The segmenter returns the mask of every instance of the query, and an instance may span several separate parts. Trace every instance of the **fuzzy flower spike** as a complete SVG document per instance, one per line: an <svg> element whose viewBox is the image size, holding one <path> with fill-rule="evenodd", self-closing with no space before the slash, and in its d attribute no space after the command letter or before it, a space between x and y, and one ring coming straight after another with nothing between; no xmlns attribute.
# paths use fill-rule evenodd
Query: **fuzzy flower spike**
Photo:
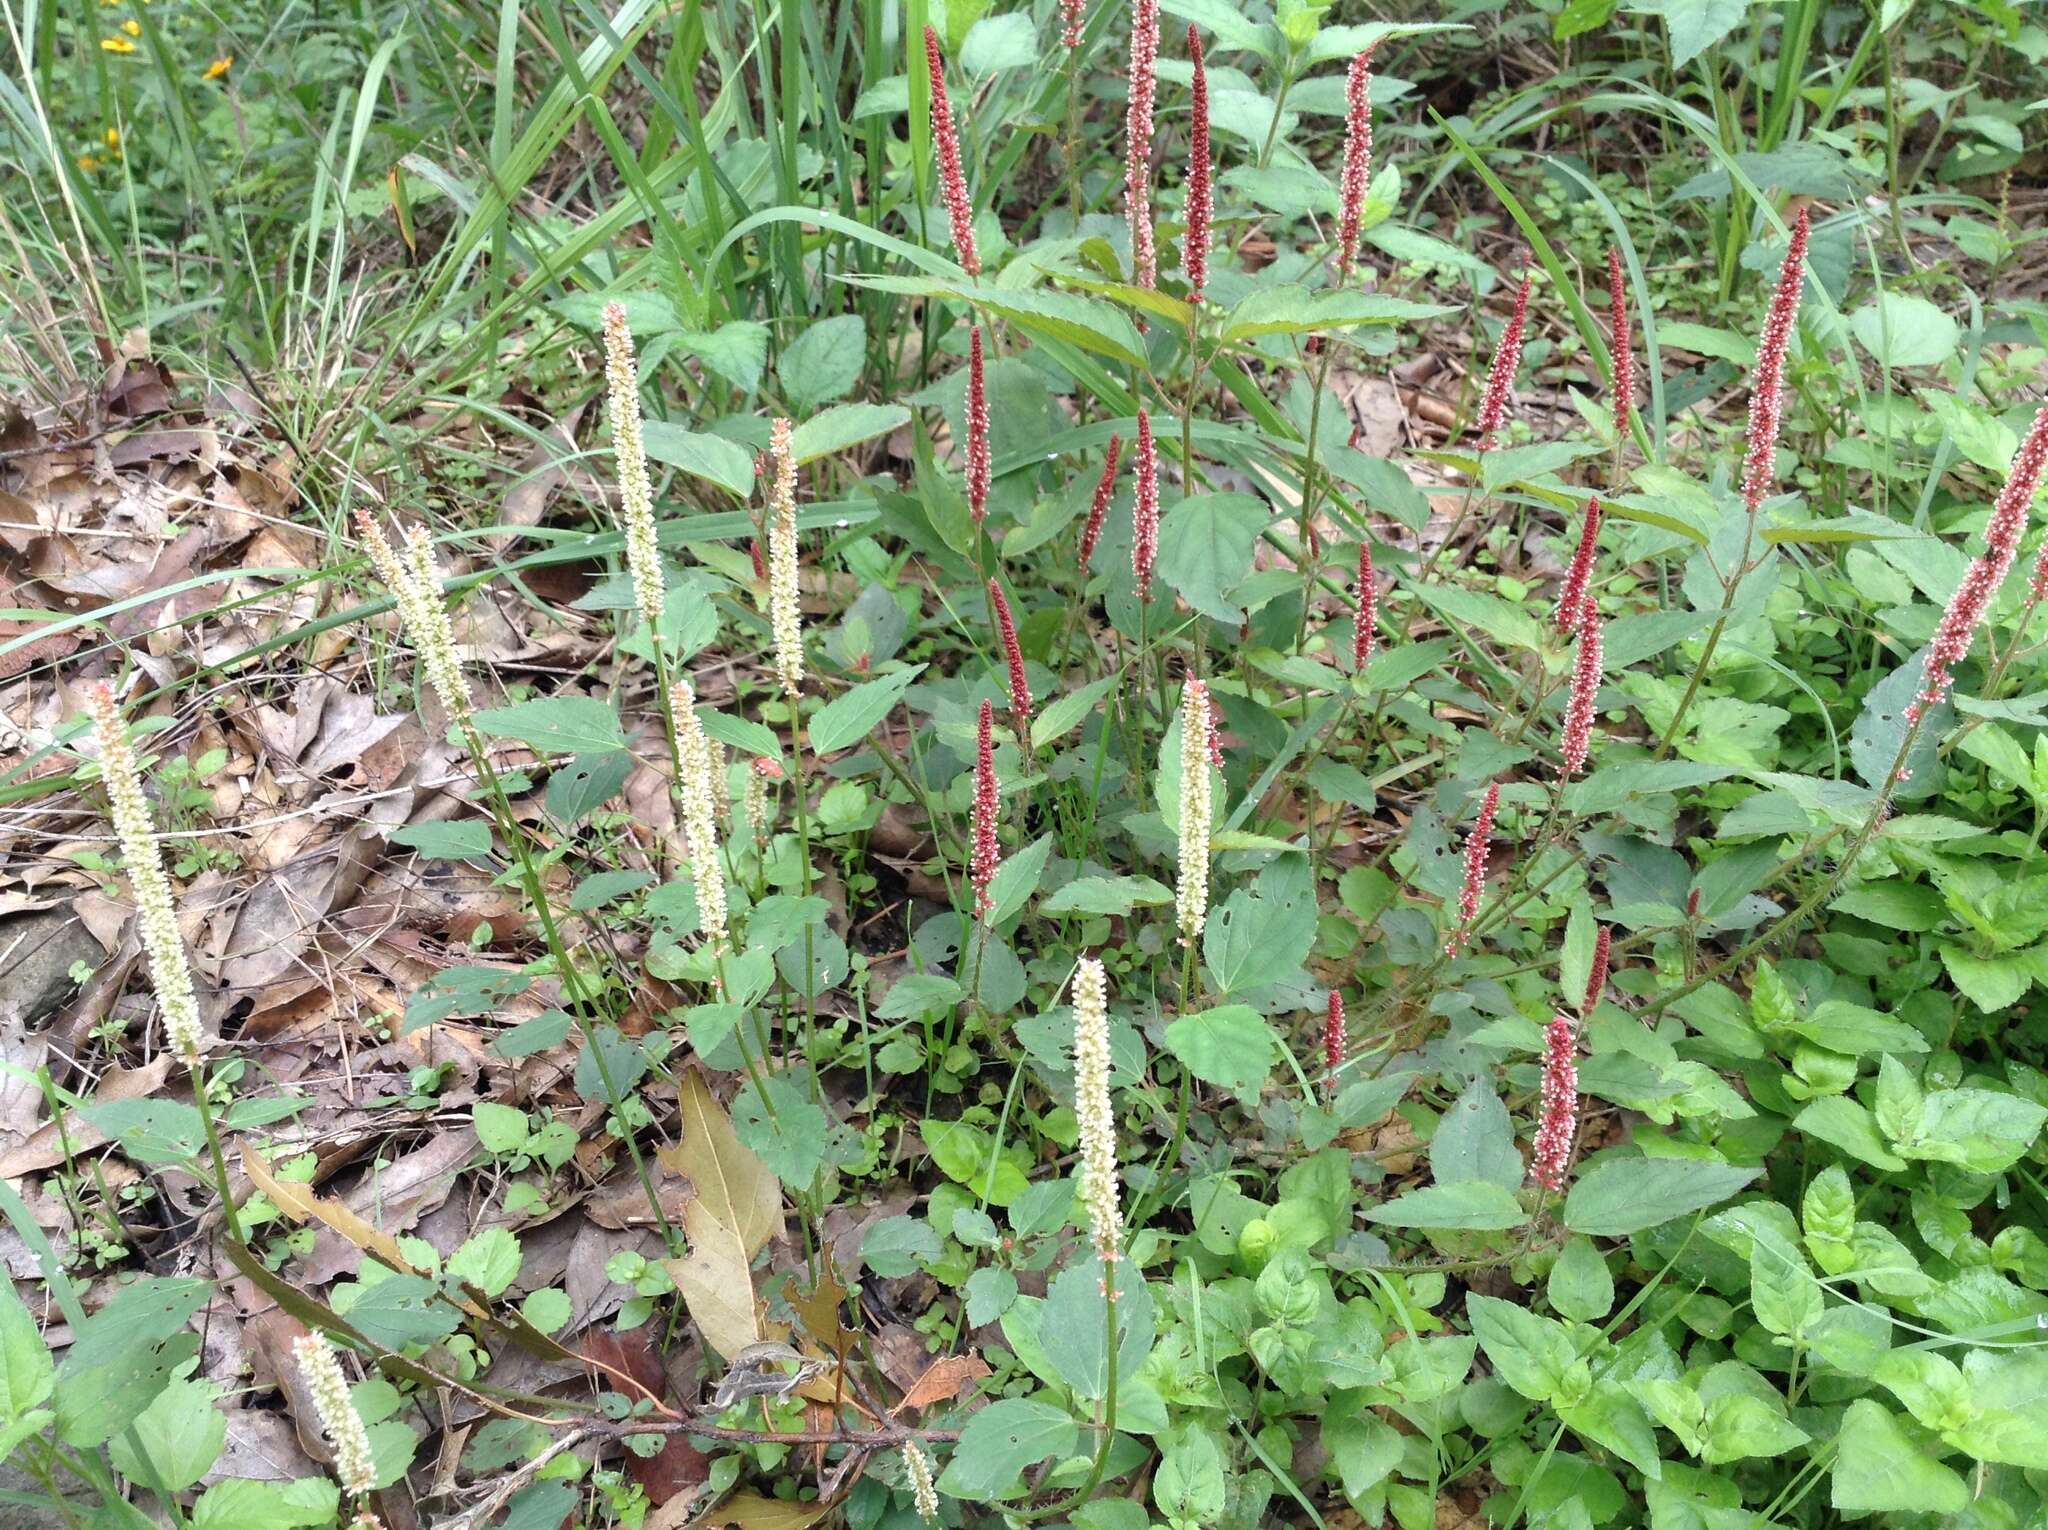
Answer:
<svg viewBox="0 0 2048 1530"><path fill-rule="evenodd" d="M998 581L991 576L987 589L997 619L998 631L1004 653L1012 710L1019 736L1020 746L1030 751L1029 729L1033 698L1031 694L1015 623L1010 607Z"/></svg>
<svg viewBox="0 0 2048 1530"><path fill-rule="evenodd" d="M965 404L966 429L966 490L971 517L977 526L985 523L992 480L992 460L990 442L990 418L986 391L984 354L981 329L978 324L971 327L969 373Z"/></svg>
<svg viewBox="0 0 2048 1530"><path fill-rule="evenodd" d="M1802 293L1810 223L1809 210L1803 207L1796 218L1758 348L1750 401L1742 491L1747 510L1753 515L1771 492L1774 481L1774 459L1782 422L1784 369Z"/></svg>
<svg viewBox="0 0 2048 1530"><path fill-rule="evenodd" d="M1561 1193L1576 1133L1578 1113L1578 1083L1576 1065L1576 1038L1571 1019L1560 1011L1548 1025L1540 1095L1540 1119L1534 1142L1531 1180L1550 1193Z"/></svg>
<svg viewBox="0 0 2048 1530"><path fill-rule="evenodd" d="M133 750L111 688L102 682L88 688L86 699L93 721L101 770L117 837L137 907L137 926L151 982L162 1009L166 1037L173 1051L189 1065L196 1065L203 1042L200 1014L170 887Z"/></svg>
<svg viewBox="0 0 2048 1530"><path fill-rule="evenodd" d="M1191 302L1200 303L1206 283L1213 211L1213 200L1208 87L1203 48L1197 28L1191 23L1186 30L1192 65L1192 115L1184 222L1183 266Z"/></svg>
<svg viewBox="0 0 2048 1530"><path fill-rule="evenodd" d="M1107 444L1104 465L1093 496L1079 546L1079 565L1084 579L1102 532L1108 508L1114 493L1122 442L1120 436L1112 434Z"/></svg>
<svg viewBox="0 0 2048 1530"><path fill-rule="evenodd" d="M353 1496L366 1493L375 1485L376 1469L367 1430L350 1397L347 1380L327 1339L315 1330L293 1341L294 1356L311 1394L320 1427L331 1449L334 1466L345 1491Z"/></svg>
<svg viewBox="0 0 2048 1530"><path fill-rule="evenodd" d="M1370 99L1372 50L1368 48L1352 57L1346 79L1346 136L1340 181L1340 217L1338 239L1337 281L1343 283L1355 259L1362 226L1362 212L1371 179L1372 139Z"/></svg>
<svg viewBox="0 0 2048 1530"><path fill-rule="evenodd" d="M1352 650L1353 674L1362 672L1371 655L1376 623L1376 579L1369 540L1361 540L1358 553L1356 622Z"/></svg>
<svg viewBox="0 0 2048 1530"><path fill-rule="evenodd" d="M665 600L665 577L659 553L651 487L643 441L639 386L634 351L625 308L614 301L602 310L610 431L616 462L628 567L640 615L657 634Z"/></svg>
<svg viewBox="0 0 2048 1530"><path fill-rule="evenodd" d="M1483 452L1491 447L1495 435L1504 425L1511 400L1514 381L1520 368L1533 274L1525 268L1509 319L1503 330L1489 370L1478 421L1479 449Z"/></svg>
<svg viewBox="0 0 2048 1530"><path fill-rule="evenodd" d="M1582 1014L1590 1016L1597 1007L1608 985L1611 955L1612 927L1607 925L1600 925L1597 932L1595 947L1584 998L1581 1007Z"/></svg>
<svg viewBox="0 0 2048 1530"><path fill-rule="evenodd" d="M1598 496L1590 497L1584 508L1580 538L1561 588L1555 618L1557 631L1568 634L1578 627L1581 606L1587 603L1591 577L1598 550L1598 538L1602 520L1602 507Z"/></svg>
<svg viewBox="0 0 2048 1530"><path fill-rule="evenodd" d="M1614 429L1618 439L1626 434L1633 408L1634 374L1631 325L1624 284L1621 258L1617 249L1609 248L1609 285Z"/></svg>
<svg viewBox="0 0 2048 1530"><path fill-rule="evenodd" d="M915 1439L906 1439L902 1448L903 1460L906 1476L912 1488L913 1504L920 1519L928 1526L937 1526L939 1522L939 1502L931 1466L923 1451Z"/></svg>
<svg viewBox="0 0 2048 1530"><path fill-rule="evenodd" d="M2038 412L2012 463L2006 484L1995 501L1985 532L1985 551L1970 563L1938 626L1926 656L1922 687L1905 714L1910 723L1945 699L1953 683L1953 667L1963 659L2013 563L2027 523L2028 514L2048 466L2048 404ZM2048 588L2048 572L2037 564L2036 577Z"/></svg>
<svg viewBox="0 0 2048 1530"><path fill-rule="evenodd" d="M450 722L465 723L471 710L471 695L455 649L452 627L440 589L440 575L425 528L416 526L408 533L401 551L392 545L373 516L358 509L355 522L372 563L387 586L399 615L401 627L417 652L429 689L434 692Z"/></svg>
<svg viewBox="0 0 2048 1530"><path fill-rule="evenodd" d="M985 699L979 709L972 807L970 879L974 894L973 916L979 921L994 907L988 890L998 870L1000 858L997 831L999 796L993 757L993 706Z"/></svg>
<svg viewBox="0 0 2048 1530"><path fill-rule="evenodd" d="M1071 988L1074 1023L1075 1112L1079 1133L1081 1193L1088 1211L1093 1245L1107 1272L1117 1261L1120 1232L1119 1186L1114 1113L1110 1092L1110 1053L1107 1007L1107 977L1103 964L1095 958L1080 959Z"/></svg>
<svg viewBox="0 0 2048 1530"><path fill-rule="evenodd" d="M724 956L728 947L728 907L720 855L717 816L722 774L713 745L696 714L694 693L687 679L677 679L671 691L679 777L677 785L704 938L713 956Z"/></svg>
<svg viewBox="0 0 2048 1530"><path fill-rule="evenodd" d="M1445 945L1446 956L1456 957L1468 942L1471 927L1478 914L1490 850L1490 840L1499 805L1500 785L1496 782L1489 785L1466 841L1463 854L1464 873L1459 902L1459 918Z"/></svg>
<svg viewBox="0 0 2048 1530"><path fill-rule="evenodd" d="M1085 0L1060 0L1060 9L1062 20L1062 46L1069 50L1078 48L1083 39L1085 15Z"/></svg>
<svg viewBox="0 0 2048 1530"><path fill-rule="evenodd" d="M1562 775L1568 780L1583 771L1588 752L1604 661L1601 623L1596 606L1588 599L1579 603L1579 618L1573 670L1564 717L1561 743Z"/></svg>
<svg viewBox="0 0 2048 1530"><path fill-rule="evenodd" d="M1176 890L1176 910L1182 942L1191 943L1202 935L1209 902L1209 859L1213 825L1212 764L1216 753L1213 716L1207 685L1192 676L1185 681L1181 714L1182 733L1180 744L1181 776L1178 827L1178 884Z"/></svg>
<svg viewBox="0 0 2048 1530"><path fill-rule="evenodd" d="M1138 411L1132 553L1133 571L1140 601L1150 601L1152 575L1157 556L1160 519L1158 460L1148 411L1141 407Z"/></svg>
<svg viewBox="0 0 2048 1530"><path fill-rule="evenodd" d="M981 268L973 227L972 206L965 183L960 144L944 80L944 61L936 31L928 24L924 36L930 91L930 118L933 140L938 152L942 189L948 212L952 238L960 264L970 276L979 276Z"/></svg>
<svg viewBox="0 0 2048 1530"><path fill-rule="evenodd" d="M1160 39L1159 0L1134 0L1130 38L1128 97L1126 120L1127 151L1125 185L1127 219L1132 243L1133 283L1142 288L1156 287L1156 257L1150 197L1150 166L1156 94L1156 61Z"/></svg>
<svg viewBox="0 0 2048 1530"><path fill-rule="evenodd" d="M1346 1015L1341 995L1337 988L1332 987L1328 995L1323 1037L1326 1093L1335 1095L1338 1072L1342 1065L1347 1047Z"/></svg>
<svg viewBox="0 0 2048 1530"><path fill-rule="evenodd" d="M771 429L770 462L773 477L769 493L769 614L777 674L786 697L794 703L800 695L805 673L802 647L795 465L790 421L777 417Z"/></svg>

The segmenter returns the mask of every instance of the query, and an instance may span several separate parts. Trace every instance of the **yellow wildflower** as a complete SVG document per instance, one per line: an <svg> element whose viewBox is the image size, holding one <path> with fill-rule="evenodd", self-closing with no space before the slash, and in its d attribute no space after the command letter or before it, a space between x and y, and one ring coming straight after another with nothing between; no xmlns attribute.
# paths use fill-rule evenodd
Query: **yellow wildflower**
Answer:
<svg viewBox="0 0 2048 1530"><path fill-rule="evenodd" d="M84 173L91 174L99 168L99 161L96 156L89 153L77 155L75 162L79 170Z"/></svg>
<svg viewBox="0 0 2048 1530"><path fill-rule="evenodd" d="M207 81L215 80L227 74L234 62L233 55L223 55L212 61L204 72L203 79Z"/></svg>
<svg viewBox="0 0 2048 1530"><path fill-rule="evenodd" d="M118 127L110 127L105 130L103 137L108 149L118 153L121 147L122 136Z"/></svg>
<svg viewBox="0 0 2048 1530"><path fill-rule="evenodd" d="M132 38L141 36L141 27L140 22L132 18L122 23L122 31Z"/></svg>
<svg viewBox="0 0 2048 1530"><path fill-rule="evenodd" d="M100 39L101 50L116 54L133 54L136 50L135 44L128 36L114 35Z"/></svg>

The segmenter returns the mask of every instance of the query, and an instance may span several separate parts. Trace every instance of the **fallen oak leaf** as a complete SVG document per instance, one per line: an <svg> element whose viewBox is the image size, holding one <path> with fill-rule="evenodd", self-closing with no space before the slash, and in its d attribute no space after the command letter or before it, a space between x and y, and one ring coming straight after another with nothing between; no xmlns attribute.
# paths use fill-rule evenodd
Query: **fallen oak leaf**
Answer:
<svg viewBox="0 0 2048 1530"><path fill-rule="evenodd" d="M991 1375L991 1369L977 1354L964 1353L939 1358L930 1365L891 1412L896 1414L908 1409L922 1409L953 1398L967 1385Z"/></svg>

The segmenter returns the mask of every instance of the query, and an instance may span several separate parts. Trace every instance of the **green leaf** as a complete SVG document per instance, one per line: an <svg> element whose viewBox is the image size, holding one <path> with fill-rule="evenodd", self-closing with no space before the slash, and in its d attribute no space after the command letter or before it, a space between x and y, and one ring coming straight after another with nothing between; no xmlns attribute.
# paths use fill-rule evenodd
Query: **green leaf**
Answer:
<svg viewBox="0 0 2048 1530"><path fill-rule="evenodd" d="M1028 1188L1027 1176L1013 1154L1021 1156L1021 1149L1013 1147L1007 1152L995 1151L990 1133L964 1123L926 1120L923 1134L934 1161L947 1177L979 1194L985 1193L989 1203L1004 1208L1014 1203Z"/></svg>
<svg viewBox="0 0 2048 1530"><path fill-rule="evenodd" d="M800 465L840 452L861 442L892 432L908 422L910 412L905 406L864 403L846 403L821 411L793 429L791 440L792 453Z"/></svg>
<svg viewBox="0 0 2048 1530"><path fill-rule="evenodd" d="M0 1281L0 1420L12 1424L48 1399L54 1387L55 1365L34 1321L10 1281Z"/></svg>
<svg viewBox="0 0 2048 1530"><path fill-rule="evenodd" d="M1268 1021L1247 1005L1236 1004L1206 1010L1172 1021L1163 1034L1164 1047L1198 1080L1248 1097L1254 1096L1263 1085L1280 1053L1281 1042Z"/></svg>
<svg viewBox="0 0 2048 1530"><path fill-rule="evenodd" d="M1454 311L1437 305L1417 303L1379 293L1348 290L1310 290L1299 286L1285 285L1256 291L1239 302L1225 320L1221 340L1227 343L1273 334L1304 334L1368 324L1389 324L1435 318Z"/></svg>
<svg viewBox="0 0 2048 1530"><path fill-rule="evenodd" d="M900 1215L883 1219L869 1229L861 1244L861 1261L871 1272L886 1278L904 1277L912 1273L922 1264L937 1260L942 1252L938 1234L923 1219Z"/></svg>
<svg viewBox="0 0 2048 1530"><path fill-rule="evenodd" d="M1845 1096L1833 1095L1816 1099L1805 1106L1793 1120L1794 1127L1804 1133L1828 1143L1855 1158L1890 1173L1907 1168L1906 1161L1888 1149L1869 1111L1858 1102Z"/></svg>
<svg viewBox="0 0 2048 1530"><path fill-rule="evenodd" d="M1182 1431L1164 1451L1153 1479L1151 1501L1172 1526L1212 1525L1221 1522L1228 1502L1229 1480L1222 1452L1211 1434L1197 1427Z"/></svg>
<svg viewBox="0 0 2048 1530"><path fill-rule="evenodd" d="M1577 1355L1565 1327L1517 1303L1473 1293L1467 1295L1466 1308L1471 1330L1499 1378L1521 1395L1539 1403L1552 1399Z"/></svg>
<svg viewBox="0 0 2048 1530"><path fill-rule="evenodd" d="M1022 908L1036 889L1053 846L1052 835L1044 835L1030 845L1003 860L989 886L988 893L991 906L983 918L992 927L998 926Z"/></svg>
<svg viewBox="0 0 2048 1530"><path fill-rule="evenodd" d="M1971 1500L1968 1485L1960 1475L1939 1462L1913 1438L1902 1421L1869 1397L1850 1402L1837 1437L1831 1496L1832 1507L1844 1513L1898 1512L1960 1514Z"/></svg>
<svg viewBox="0 0 2048 1530"><path fill-rule="evenodd" d="M1960 331L1956 321L1924 297L1887 291L1857 310L1849 319L1850 330L1866 351L1887 368L1936 365L1958 354Z"/></svg>
<svg viewBox="0 0 2048 1530"><path fill-rule="evenodd" d="M1031 66L1038 60L1038 34L1031 17L1022 11L983 17L970 28L959 52L960 67L971 76L979 76L999 70Z"/></svg>
<svg viewBox="0 0 2048 1530"><path fill-rule="evenodd" d="M776 370L783 392L800 415L811 416L819 405L847 395L858 381L865 362L866 331L863 319L855 313L819 319L807 325L780 355ZM748 484L735 492L751 492L752 469L748 459Z"/></svg>
<svg viewBox="0 0 2048 1530"><path fill-rule="evenodd" d="M114 1466L133 1481L159 1486L171 1492L181 1492L199 1482L218 1459L225 1441L226 1417L215 1404L220 1390L208 1381L179 1380L166 1387L125 1431L107 1442Z"/></svg>
<svg viewBox="0 0 2048 1530"><path fill-rule="evenodd" d="M196 1108L174 1100L137 1098L89 1102L78 1109L81 1116L104 1136L118 1142L126 1155L140 1163L155 1164L196 1162L205 1150L205 1126Z"/></svg>
<svg viewBox="0 0 2048 1530"><path fill-rule="evenodd" d="M704 364L706 368L745 391L751 392L761 381L765 368L769 332L766 326L755 321L736 320L725 323L713 332L682 332L677 335L677 342Z"/></svg>
<svg viewBox="0 0 2048 1530"><path fill-rule="evenodd" d="M323 1476L280 1482L245 1479L226 1480L213 1485L197 1499L192 1512L193 1530L295 1530L333 1524L339 1509L339 1488Z"/></svg>
<svg viewBox="0 0 2048 1530"><path fill-rule="evenodd" d="M1141 876L1101 876L1075 878L1039 902L1038 909L1043 914L1128 915L1134 907L1166 904L1174 901L1172 889L1152 878Z"/></svg>
<svg viewBox="0 0 2048 1530"><path fill-rule="evenodd" d="M1401 1461L1404 1449L1403 1436L1375 1413L1364 1411L1345 1417L1325 1420L1322 1430L1322 1441L1336 1464L1345 1494L1355 1501L1387 1478Z"/></svg>
<svg viewBox="0 0 2048 1530"><path fill-rule="evenodd" d="M1490 1181L1512 1191L1519 1186L1528 1172L1515 1146L1512 1120L1488 1078L1476 1074L1453 1104L1446 1110L1430 1143L1430 1166L1437 1185L1476 1180Z"/></svg>
<svg viewBox="0 0 2048 1530"><path fill-rule="evenodd" d="M573 1315L572 1304L565 1291L556 1287L545 1287L530 1292L520 1303L520 1312L523 1319L544 1334L553 1334L567 1325Z"/></svg>
<svg viewBox="0 0 2048 1530"><path fill-rule="evenodd" d="M1746 1458L1783 1455L1808 1442L1811 1437L1788 1419L1781 1403L1736 1390L1715 1397L1707 1404L1701 1430L1701 1460L1716 1465Z"/></svg>
<svg viewBox="0 0 2048 1530"><path fill-rule="evenodd" d="M1593 1236L1626 1236L1703 1209L1729 1197L1756 1178L1760 1170L1701 1160L1604 1158L1583 1173L1566 1198L1562 1219L1567 1228Z"/></svg>
<svg viewBox="0 0 2048 1530"><path fill-rule="evenodd" d="M1777 1238L1760 1234L1754 1238L1750 1258L1752 1312L1761 1326L1771 1333L1797 1338L1821 1319L1825 1304L1821 1288L1799 1253Z"/></svg>
<svg viewBox="0 0 2048 1530"><path fill-rule="evenodd" d="M1228 493L1202 495L1181 501L1164 519L1160 540L1159 574L1195 611L1232 626L1244 621L1244 610L1230 603L1226 596L1250 572L1254 547L1270 516L1264 503L1250 495Z"/></svg>
<svg viewBox="0 0 2048 1530"><path fill-rule="evenodd" d="M1290 978L1300 970L1314 943L1316 922L1314 887L1305 854L1290 852L1277 857L1260 874L1251 889L1238 889L1210 916L1203 934L1203 958L1218 992L1236 995Z"/></svg>
<svg viewBox="0 0 2048 1530"><path fill-rule="evenodd" d="M478 818L453 821L431 821L408 825L392 831L389 837L393 843L414 849L429 860L464 860L481 862L489 860L492 842L490 826Z"/></svg>
<svg viewBox="0 0 2048 1530"><path fill-rule="evenodd" d="M1363 1212L1366 1220L1393 1227L1433 1229L1505 1230L1523 1225L1529 1219L1514 1194L1496 1183L1474 1180L1451 1185L1434 1186L1405 1194Z"/></svg>
<svg viewBox="0 0 2048 1530"><path fill-rule="evenodd" d="M649 420L642 427L645 452L650 459L680 469L744 499L752 495L755 478L753 454L741 444L716 435L694 432L669 422Z"/></svg>
<svg viewBox="0 0 2048 1530"><path fill-rule="evenodd" d="M913 681L927 668L920 664L854 687L820 709L810 720L808 731L813 751L821 755L836 752L868 736L881 722Z"/></svg>
<svg viewBox="0 0 2048 1530"><path fill-rule="evenodd" d="M1091 1258L1068 1267L1052 1279L1039 1315L1038 1333L1042 1352L1057 1374L1078 1397L1092 1401L1104 1397L1108 1376L1102 1260ZM1133 1377L1151 1349L1155 1330L1154 1305L1150 1292L1134 1266L1124 1259L1117 1266L1118 1383Z"/></svg>
<svg viewBox="0 0 2048 1530"><path fill-rule="evenodd" d="M611 704L588 696L562 695L483 710L475 715L476 728L487 737L512 738L544 754L574 755L625 750L626 740L617 712Z"/></svg>
<svg viewBox="0 0 2048 1530"><path fill-rule="evenodd" d="M969 1417L951 1459L937 1484L943 1493L974 1502L986 1502L1009 1496L1018 1489L1023 1469L1049 1457L1066 1457L1074 1452L1078 1438L1077 1426L1066 1410L1029 1398L1004 1398L988 1405Z"/></svg>
<svg viewBox="0 0 2048 1530"><path fill-rule="evenodd" d="M530 1122L526 1114L517 1108L489 1101L480 1101L472 1109L473 1123L479 1144L490 1152L504 1154L516 1152L525 1146L530 1137Z"/></svg>
<svg viewBox="0 0 2048 1530"><path fill-rule="evenodd" d="M1546 1293L1552 1307L1565 1317L1584 1322L1594 1322L1611 1311L1615 1296L1615 1286L1605 1260L1587 1237L1575 1235L1568 1240L1547 1277Z"/></svg>
<svg viewBox="0 0 2048 1530"><path fill-rule="evenodd" d="M1098 701L1114 687L1122 683L1122 676L1111 675L1070 692L1065 692L1048 703L1032 721L1031 742L1034 750L1056 741L1090 714Z"/></svg>
<svg viewBox="0 0 2048 1530"><path fill-rule="evenodd" d="M1749 0L1637 0L1629 8L1633 13L1661 15L1668 29L1673 70L1681 69L1701 52L1717 43L1742 21L1748 9Z"/></svg>
<svg viewBox="0 0 2048 1530"><path fill-rule="evenodd" d="M1958 1164L1974 1173L1998 1173L2012 1166L2027 1152L2048 1117L2048 1108L2016 1095L1988 1089L1962 1088L1929 1092L1922 1110L1916 1139L1897 1143L1898 1150L1904 1157Z"/></svg>
<svg viewBox="0 0 2048 1530"><path fill-rule="evenodd" d="M912 973L900 979L890 987L873 1012L877 1018L891 1020L949 1011L965 995L961 985L951 977L936 973Z"/></svg>

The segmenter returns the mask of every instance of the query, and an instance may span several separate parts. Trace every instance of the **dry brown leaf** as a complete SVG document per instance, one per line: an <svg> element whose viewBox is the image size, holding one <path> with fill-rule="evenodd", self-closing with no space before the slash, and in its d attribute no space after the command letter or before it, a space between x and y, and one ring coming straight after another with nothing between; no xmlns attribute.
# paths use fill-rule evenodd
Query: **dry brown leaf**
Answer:
<svg viewBox="0 0 2048 1530"><path fill-rule="evenodd" d="M906 1409L922 1409L953 1398L967 1385L992 1374L991 1369L977 1354L964 1353L940 1358L929 1366L893 1411L899 1413Z"/></svg>
<svg viewBox="0 0 2048 1530"><path fill-rule="evenodd" d="M343 1204L317 1195L306 1185L277 1179L260 1152L244 1145L241 1165L251 1181L283 1212L297 1222L316 1220L333 1229L357 1248L372 1253L398 1273L418 1273L400 1250L396 1238L374 1227Z"/></svg>
<svg viewBox="0 0 2048 1530"><path fill-rule="evenodd" d="M705 1513L696 1523L709 1527L735 1526L742 1530L805 1530L831 1512L833 1505L829 1502L793 1502L762 1497L751 1493L739 1493Z"/></svg>
<svg viewBox="0 0 2048 1530"><path fill-rule="evenodd" d="M775 1175L737 1137L730 1120L711 1093L699 1069L685 1070L677 1088L683 1139L676 1147L657 1150L658 1161L690 1178L698 1193L683 1211L691 1248L687 1257L665 1261L706 1344L725 1358L765 1337L754 1293L750 1263L767 1240L782 1233L781 1189Z"/></svg>

